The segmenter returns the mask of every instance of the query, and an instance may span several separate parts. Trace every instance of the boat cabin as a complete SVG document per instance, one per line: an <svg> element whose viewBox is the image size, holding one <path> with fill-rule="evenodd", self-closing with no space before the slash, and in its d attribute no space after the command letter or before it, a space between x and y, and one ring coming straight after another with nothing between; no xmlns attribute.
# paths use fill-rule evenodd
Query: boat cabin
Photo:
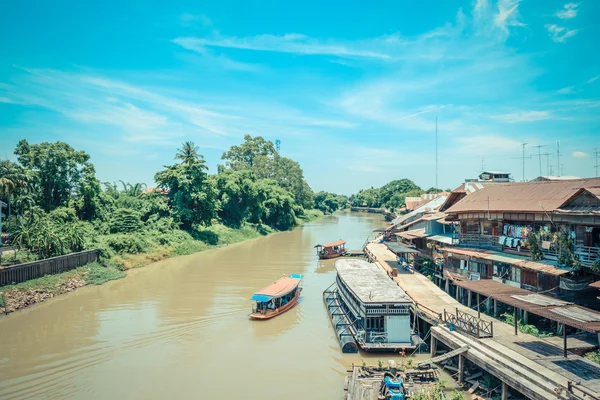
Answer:
<svg viewBox="0 0 600 400"><path fill-rule="evenodd" d="M347 253L345 246L345 241L340 239L340 240L331 243L325 244L319 244L314 247L317 249L317 254L320 259L329 259L342 256Z"/></svg>
<svg viewBox="0 0 600 400"><path fill-rule="evenodd" d="M324 299L330 315L334 322L336 333L345 352L353 352L356 345L366 351L397 351L403 349L415 348L411 331L410 308L413 300L386 274L381 267L363 260L351 259L342 259L335 262L337 274L335 284L324 292ZM348 342L350 335L354 342Z"/></svg>
<svg viewBox="0 0 600 400"><path fill-rule="evenodd" d="M278 315L292 308L298 301L302 289L300 285L302 281L302 275L295 274L290 274L288 277L284 277L257 292L250 298L256 302L249 316L253 319L268 319Z"/></svg>

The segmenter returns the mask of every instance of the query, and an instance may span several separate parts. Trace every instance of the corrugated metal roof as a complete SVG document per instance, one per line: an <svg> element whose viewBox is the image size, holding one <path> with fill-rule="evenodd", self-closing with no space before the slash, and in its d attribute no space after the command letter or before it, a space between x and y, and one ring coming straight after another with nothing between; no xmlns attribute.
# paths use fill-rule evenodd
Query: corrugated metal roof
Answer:
<svg viewBox="0 0 600 400"><path fill-rule="evenodd" d="M558 300L552 297L536 293L523 289L513 287L491 279L477 280L462 280L454 275L453 280L456 285L492 298L503 303L529 312L548 319L579 329L594 333L600 332L600 312L576 305Z"/></svg>
<svg viewBox="0 0 600 400"><path fill-rule="evenodd" d="M600 178L591 179L560 181L509 183L499 183L488 185L474 192L462 199L447 210L448 213L474 212L498 211L531 212L551 212L559 208L578 190L585 187L600 187Z"/></svg>
<svg viewBox="0 0 600 400"><path fill-rule="evenodd" d="M440 196L420 206L415 210L404 215L398 217L391 222L394 226L401 225L405 220L406 221L412 217L417 216L431 210L437 210L446 200L448 196Z"/></svg>
<svg viewBox="0 0 600 400"><path fill-rule="evenodd" d="M423 238L428 236L425 232L425 228L421 228L419 229L415 229L396 233L395 235L411 240L417 238Z"/></svg>

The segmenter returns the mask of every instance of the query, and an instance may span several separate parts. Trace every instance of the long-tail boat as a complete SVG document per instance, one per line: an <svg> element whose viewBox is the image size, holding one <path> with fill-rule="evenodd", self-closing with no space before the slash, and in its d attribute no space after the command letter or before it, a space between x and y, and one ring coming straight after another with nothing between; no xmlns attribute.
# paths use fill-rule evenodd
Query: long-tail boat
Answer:
<svg viewBox="0 0 600 400"><path fill-rule="evenodd" d="M319 244L314 247L317 248L317 254L320 259L329 259L339 257L344 255L348 252L345 248L345 241L340 239L340 240L331 243L325 244Z"/></svg>
<svg viewBox="0 0 600 400"><path fill-rule="evenodd" d="M302 281L302 275L296 274L291 274L287 277L284 277L257 292L250 299L257 302L249 315L251 319L263 320L274 317L292 308L298 301L302 288L300 285Z"/></svg>

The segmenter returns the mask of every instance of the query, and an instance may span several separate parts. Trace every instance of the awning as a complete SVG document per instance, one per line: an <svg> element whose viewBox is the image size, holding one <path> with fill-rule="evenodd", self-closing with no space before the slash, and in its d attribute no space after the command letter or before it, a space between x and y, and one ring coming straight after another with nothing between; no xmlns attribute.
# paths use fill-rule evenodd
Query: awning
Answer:
<svg viewBox="0 0 600 400"><path fill-rule="evenodd" d="M451 236L438 235L428 236L428 240L432 240L438 242L447 244L451 245L453 244L453 240Z"/></svg>
<svg viewBox="0 0 600 400"><path fill-rule="evenodd" d="M388 248L391 251L396 254L416 253L420 253L420 251L416 249L403 245L399 243L391 242L385 242L385 244Z"/></svg>
<svg viewBox="0 0 600 400"><path fill-rule="evenodd" d="M270 301L273 297L271 296L259 294L255 294L251 297L251 301L252 300L260 302L266 302Z"/></svg>
<svg viewBox="0 0 600 400"><path fill-rule="evenodd" d="M262 289L254 294L251 299L255 301L255 297L262 296L258 298L263 298L268 297L267 301L271 298L284 296L293 290L300 284L301 278L291 277L284 277L280 279L268 286ZM264 300L257 300L260 301L266 301Z"/></svg>
<svg viewBox="0 0 600 400"><path fill-rule="evenodd" d="M331 247L338 246L342 245L346 243L345 241L340 239L340 240L331 243L325 244L319 244L314 247L320 247L318 246L325 247Z"/></svg>

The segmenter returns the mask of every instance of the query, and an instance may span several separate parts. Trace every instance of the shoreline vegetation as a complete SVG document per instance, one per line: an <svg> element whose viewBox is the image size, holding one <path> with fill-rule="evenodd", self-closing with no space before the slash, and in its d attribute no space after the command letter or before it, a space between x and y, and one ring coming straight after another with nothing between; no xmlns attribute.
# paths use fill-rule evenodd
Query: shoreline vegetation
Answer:
<svg viewBox="0 0 600 400"><path fill-rule="evenodd" d="M279 155L273 143L262 138L246 135L242 144L233 146L221 156L225 165L217 165L217 173L210 175L204 159L193 142L186 142L176 151L174 164L165 166L153 176L157 186L149 189L143 183L99 182L89 155L63 142L31 144L22 139L15 148L16 161L0 160L0 209L3 219L2 243L17 249L0 255L0 267L93 249L99 250L99 261L67 272L0 287L0 312L12 312L86 285L99 284L126 276L126 271L168 258L221 247L293 228L344 208L348 205L348 197L326 192L314 193L305 180L300 165L295 161Z"/></svg>

